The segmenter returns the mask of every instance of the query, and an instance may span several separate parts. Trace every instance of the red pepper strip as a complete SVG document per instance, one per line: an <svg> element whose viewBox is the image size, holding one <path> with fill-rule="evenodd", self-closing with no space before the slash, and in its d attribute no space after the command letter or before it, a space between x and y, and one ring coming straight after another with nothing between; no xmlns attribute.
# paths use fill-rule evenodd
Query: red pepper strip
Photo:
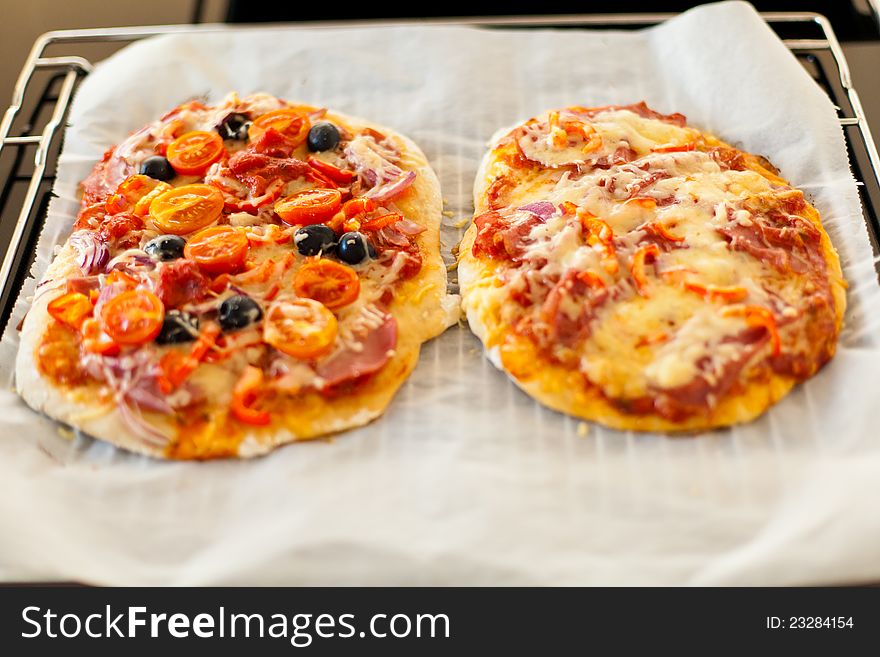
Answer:
<svg viewBox="0 0 880 657"><path fill-rule="evenodd" d="M321 173L326 177L335 182L344 185L351 183L355 176L354 172L341 169L331 164L318 159L312 156L308 158L307 162L310 167Z"/></svg>
<svg viewBox="0 0 880 657"><path fill-rule="evenodd" d="M361 220L363 215L373 212L376 208L375 204L371 199L364 197L358 197L345 202L342 207L341 213L337 213L327 224L338 233L340 228L344 231L356 231L361 230Z"/></svg>
<svg viewBox="0 0 880 657"><path fill-rule="evenodd" d="M550 112L549 116L548 125L553 147L557 149L564 148L567 144L567 133L563 137L554 131L559 127L559 112L553 111L555 112Z"/></svg>
<svg viewBox="0 0 880 657"><path fill-rule="evenodd" d="M306 177L320 186L324 188L337 189L338 185L332 180L321 172L314 169L305 173Z"/></svg>
<svg viewBox="0 0 880 657"><path fill-rule="evenodd" d="M672 242L681 242L685 240L685 236L678 236L670 232L669 228L662 221L657 221L648 225L649 228L659 235Z"/></svg>
<svg viewBox="0 0 880 657"><path fill-rule="evenodd" d="M651 148L651 151L657 153L685 152L689 152L695 150L695 144L692 142L688 144L660 146Z"/></svg>
<svg viewBox="0 0 880 657"><path fill-rule="evenodd" d="M117 269L115 269L108 274L105 279L104 284L105 287L118 282L124 284L127 289L133 289L137 287L139 283L139 281L122 271Z"/></svg>
<svg viewBox="0 0 880 657"><path fill-rule="evenodd" d="M578 279L587 285L592 289L597 290L601 290L606 288L605 283L601 277L594 273L589 271L582 271L576 275Z"/></svg>
<svg viewBox="0 0 880 657"><path fill-rule="evenodd" d="M595 129L579 121L566 121L561 124L562 129L568 134L573 134L579 136L585 140L591 140L596 131Z"/></svg>
<svg viewBox="0 0 880 657"><path fill-rule="evenodd" d="M253 425L268 425L272 419L267 411L252 408L252 404L256 401L257 393L263 382L263 372L259 368L249 365L245 369L243 374L233 389L233 397L231 403L231 411L234 417L241 422Z"/></svg>
<svg viewBox="0 0 880 657"><path fill-rule="evenodd" d="M345 203L341 209L345 219L350 219L362 214L368 213L376 210L374 202L371 199L363 197L358 197L350 200Z"/></svg>
<svg viewBox="0 0 880 657"><path fill-rule="evenodd" d="M624 205L628 205L633 204L648 209L653 209L657 207L657 202L654 198L650 197L632 197L634 198L627 199L624 203Z"/></svg>
<svg viewBox="0 0 880 657"><path fill-rule="evenodd" d="M765 307L750 305L745 306L729 306L722 309L722 316L744 316L748 325L752 327L762 327L766 329L770 337L773 356L779 356L781 349L781 339L778 330L775 318L771 311Z"/></svg>
<svg viewBox="0 0 880 657"><path fill-rule="evenodd" d="M718 300L732 303L742 301L749 294L745 287L737 286L727 286L705 285L685 280L684 285L686 289L700 295L713 301Z"/></svg>
<svg viewBox="0 0 880 657"><path fill-rule="evenodd" d="M344 224L350 220L346 220L342 211L339 211L329 220L324 223L338 234L342 233L344 230Z"/></svg>
<svg viewBox="0 0 880 657"><path fill-rule="evenodd" d="M375 231L398 222L404 218L401 214L392 212L369 220L362 224L361 229L368 231Z"/></svg>
<svg viewBox="0 0 880 657"><path fill-rule="evenodd" d="M224 273L219 275L213 279L210 285L210 289L215 293L220 294L226 290L231 281L231 277L228 273Z"/></svg>
<svg viewBox="0 0 880 657"><path fill-rule="evenodd" d="M296 255L292 252L288 252L285 256L280 263L280 270L276 270L276 276L280 279L290 268L296 261Z"/></svg>
<svg viewBox="0 0 880 657"><path fill-rule="evenodd" d="M560 204L564 214L569 215L574 215L577 213L578 209L577 205L569 201L564 201Z"/></svg>
<svg viewBox="0 0 880 657"><path fill-rule="evenodd" d="M264 296L265 301L273 301L280 291L280 286L275 282L270 288L268 292Z"/></svg>
<svg viewBox="0 0 880 657"><path fill-rule="evenodd" d="M212 321L204 325L196 342L189 353L185 356L175 351L168 352L160 361L160 366L162 373L158 381L160 389L163 393L168 394L180 386L192 373L214 345L221 331L220 326Z"/></svg>
<svg viewBox="0 0 880 657"><path fill-rule="evenodd" d="M648 282L645 269L646 260L649 256L653 258L658 257L660 253L659 248L656 244L650 244L638 248L633 255L631 265L631 273L638 292L641 296L649 297L648 290Z"/></svg>
<svg viewBox="0 0 880 657"><path fill-rule="evenodd" d="M268 243L283 244L290 242L292 238L292 234L286 230L282 230L278 225L270 224L265 227L265 235L260 235L248 229L245 233L251 246L257 246Z"/></svg>
<svg viewBox="0 0 880 657"><path fill-rule="evenodd" d="M280 280L297 259L293 252L287 252L281 260L276 262L274 258L268 258L259 265L253 267L242 273L229 277L221 282L220 279L223 275L214 280L218 287L222 284L224 288L214 291L222 292L228 282L233 282L239 285L248 285L256 283L264 283L272 279Z"/></svg>
<svg viewBox="0 0 880 657"><path fill-rule="evenodd" d="M555 128L560 128L568 135L574 134L581 137L585 140L589 140L591 135L595 133L595 129L578 120L570 119L560 123L559 112L554 111L550 113L548 123L551 131ZM565 147L565 143L556 143L557 148Z"/></svg>
<svg viewBox="0 0 880 657"><path fill-rule="evenodd" d="M613 243L614 236L613 231L607 223L580 207L577 212L588 245L598 247L602 253L602 263L605 270L610 274L616 274L619 269L619 265Z"/></svg>
<svg viewBox="0 0 880 657"><path fill-rule="evenodd" d="M697 271L686 267L675 267L670 269L660 272L660 276L670 283L684 284L687 276L699 274Z"/></svg>
<svg viewBox="0 0 880 657"><path fill-rule="evenodd" d="M268 258L259 265L253 267L242 273L235 276L235 281L242 285L248 285L253 283L266 282L272 275L275 269L276 263L274 259Z"/></svg>

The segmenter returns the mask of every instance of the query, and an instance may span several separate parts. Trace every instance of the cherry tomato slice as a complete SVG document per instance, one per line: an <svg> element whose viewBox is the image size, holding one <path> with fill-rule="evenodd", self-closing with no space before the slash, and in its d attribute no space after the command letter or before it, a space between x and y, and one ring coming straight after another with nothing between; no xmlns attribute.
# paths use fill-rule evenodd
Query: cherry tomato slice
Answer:
<svg viewBox="0 0 880 657"><path fill-rule="evenodd" d="M251 141L255 141L270 128L275 130L283 136L288 143L295 147L304 142L311 127L308 116L292 108L282 108L277 110L271 111L256 118L251 125L248 131L248 135Z"/></svg>
<svg viewBox="0 0 880 657"><path fill-rule="evenodd" d="M245 233L228 226L216 226L202 230L191 237L184 248L184 256L197 263L202 270L209 274L215 275L237 271L244 266L249 248L249 242Z"/></svg>
<svg viewBox="0 0 880 657"><path fill-rule="evenodd" d="M401 214L392 212L368 220L362 224L361 228L366 231L377 231L387 226L392 225L403 219Z"/></svg>
<svg viewBox="0 0 880 657"><path fill-rule="evenodd" d="M315 359L327 354L332 350L338 331L337 321L332 312L319 302L305 297L291 300L287 299L274 302L267 311L264 321L264 341L282 352L299 359Z"/></svg>
<svg viewBox="0 0 880 657"><path fill-rule="evenodd" d="M295 291L298 296L313 299L320 302L331 310L343 307L355 301L358 297L360 289L360 282L357 274L352 268L331 260L323 258L306 262L297 272L293 281Z"/></svg>
<svg viewBox="0 0 880 657"><path fill-rule="evenodd" d="M153 200L149 208L151 219L164 232L178 235L182 235L202 229L214 222L221 214L224 204L223 195L213 186L201 184L192 184L171 189L161 194Z"/></svg>
<svg viewBox="0 0 880 657"><path fill-rule="evenodd" d="M142 289L134 289L122 293L109 300L101 309L102 328L111 339L121 345L139 345L152 341L161 331L165 314L164 306L159 298L150 291Z"/></svg>
<svg viewBox="0 0 880 657"><path fill-rule="evenodd" d="M338 190L317 188L318 189L305 190L286 197L276 202L274 207L275 211L286 224L293 225L304 225L321 223L331 218L340 209L342 196Z"/></svg>
<svg viewBox="0 0 880 657"><path fill-rule="evenodd" d="M56 298L49 303L47 309L50 315L60 322L74 328L79 329L87 318L92 314L93 306L88 296L78 292L70 292Z"/></svg>
<svg viewBox="0 0 880 657"><path fill-rule="evenodd" d="M115 269L105 276L104 283L105 287L118 283L120 284L120 288L133 289L140 283L135 278L121 270Z"/></svg>
<svg viewBox="0 0 880 657"><path fill-rule="evenodd" d="M202 175L214 163L221 159L225 151L223 140L217 132L193 131L185 134L172 141L167 147L166 156L169 162L178 174L187 175Z"/></svg>
<svg viewBox="0 0 880 657"><path fill-rule="evenodd" d="M170 185L141 174L135 174L127 178L120 183L115 192L108 197L105 203L105 211L110 214L116 214L127 211L132 211L138 216L145 215L149 207L149 203L160 193L171 189Z"/></svg>
<svg viewBox="0 0 880 657"><path fill-rule="evenodd" d="M132 211L133 214L137 217L144 217L148 215L153 200L163 193L172 189L172 186L168 183L159 181L156 186L137 201Z"/></svg>
<svg viewBox="0 0 880 657"><path fill-rule="evenodd" d="M102 201L97 203L93 203L82 208L79 213L74 227L75 230L84 229L97 229L107 214L105 205Z"/></svg>

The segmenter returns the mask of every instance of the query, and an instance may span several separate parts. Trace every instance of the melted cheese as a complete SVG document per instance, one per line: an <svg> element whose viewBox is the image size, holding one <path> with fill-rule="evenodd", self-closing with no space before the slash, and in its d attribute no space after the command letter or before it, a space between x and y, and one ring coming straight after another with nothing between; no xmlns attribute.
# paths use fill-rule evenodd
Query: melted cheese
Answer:
<svg viewBox="0 0 880 657"><path fill-rule="evenodd" d="M567 270L584 271L599 267L600 259L598 252L592 247L584 243L582 230L576 218L562 215L558 212L545 223L536 225L530 233L531 244L527 246L524 257L533 261L546 261L546 265L540 269L541 274L547 277L560 276Z"/></svg>
<svg viewBox="0 0 880 657"><path fill-rule="evenodd" d="M591 120L585 121L577 113L561 111L556 125L547 120L540 120L524 125L517 139L518 145L526 157L548 167L595 162L604 157L612 157L618 149L632 148L639 156L650 154L652 148L660 146L668 147L688 144L698 137L698 133L692 129L684 128L657 120L644 118L629 110L610 110L596 114ZM559 126L567 122L577 127L586 126L586 135L579 133L576 128L571 135Z"/></svg>
<svg viewBox="0 0 880 657"><path fill-rule="evenodd" d="M652 361L645 369L646 382L651 386L661 388L675 388L687 384L703 371L716 372L739 350L736 344L722 344L720 340L741 330L741 322L737 319L720 315L715 308L703 304L699 307L694 307L693 312L675 332L672 339L658 348L655 353ZM699 368L698 364L706 358L710 358L711 366L707 368Z"/></svg>
<svg viewBox="0 0 880 657"><path fill-rule="evenodd" d="M653 119L644 118L629 110L617 110L598 113L590 123L601 136L606 145L603 150L610 154L624 142L640 155L644 155L650 152L652 147L660 145L677 145L686 143L694 139L695 131Z"/></svg>

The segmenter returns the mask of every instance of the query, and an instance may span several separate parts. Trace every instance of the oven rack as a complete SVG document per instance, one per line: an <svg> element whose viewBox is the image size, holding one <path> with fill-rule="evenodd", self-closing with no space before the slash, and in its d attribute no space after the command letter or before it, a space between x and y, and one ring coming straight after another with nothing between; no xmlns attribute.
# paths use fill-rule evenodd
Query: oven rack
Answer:
<svg viewBox="0 0 880 657"><path fill-rule="evenodd" d="M15 85L11 103L0 121L0 250L4 251L0 271L0 333L5 329L22 285L29 275L37 240L46 216L59 153L63 143L65 121L77 86L94 68L93 62L103 59L128 43L156 35L230 31L240 28L219 24L106 28L52 31L40 36L33 45ZM819 14L800 12L773 12L761 14L837 107L839 121L844 131L851 164L862 201L864 218L875 255L880 254L880 159L842 49L827 18ZM674 14L650 14L537 16L446 19L309 22L294 24L298 28L312 28L394 25L468 25L487 28L527 28L538 27L608 29L636 29L651 26L670 18ZM246 29L273 29L278 24Z"/></svg>

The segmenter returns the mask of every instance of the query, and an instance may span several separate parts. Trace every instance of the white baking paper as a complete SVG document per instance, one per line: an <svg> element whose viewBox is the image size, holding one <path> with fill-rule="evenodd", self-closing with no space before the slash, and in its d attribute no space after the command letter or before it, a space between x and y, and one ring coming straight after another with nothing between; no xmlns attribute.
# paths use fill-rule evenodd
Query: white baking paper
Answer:
<svg viewBox="0 0 880 657"><path fill-rule="evenodd" d="M367 427L326 441L289 446L256 461L166 463L130 455L86 438L67 439L8 391L0 396L0 578L123 584L812 584L880 581L880 433L877 429L880 299L871 253L840 128L830 101L747 4L727 3L696 9L659 27L639 33L569 30L505 30L407 26L353 29L254 29L174 36L137 43L100 64L77 94L35 274L45 269L53 245L66 236L77 208L76 184L108 146L178 103L197 94L217 100L230 90L265 92L324 105L395 127L419 142L437 171L452 212L443 236L447 252L463 232L454 226L470 215L472 181L488 138L496 129L558 105L646 102L662 112L683 112L691 121L750 151L765 154L813 198L842 257L850 288L846 328L838 355L823 371L751 425L685 438L615 432L539 408L482 358L478 342L465 327L454 327L424 348L420 364L384 417ZM14 330L2 342L0 360L8 377L17 340ZM28 305L20 299L13 327Z"/></svg>

